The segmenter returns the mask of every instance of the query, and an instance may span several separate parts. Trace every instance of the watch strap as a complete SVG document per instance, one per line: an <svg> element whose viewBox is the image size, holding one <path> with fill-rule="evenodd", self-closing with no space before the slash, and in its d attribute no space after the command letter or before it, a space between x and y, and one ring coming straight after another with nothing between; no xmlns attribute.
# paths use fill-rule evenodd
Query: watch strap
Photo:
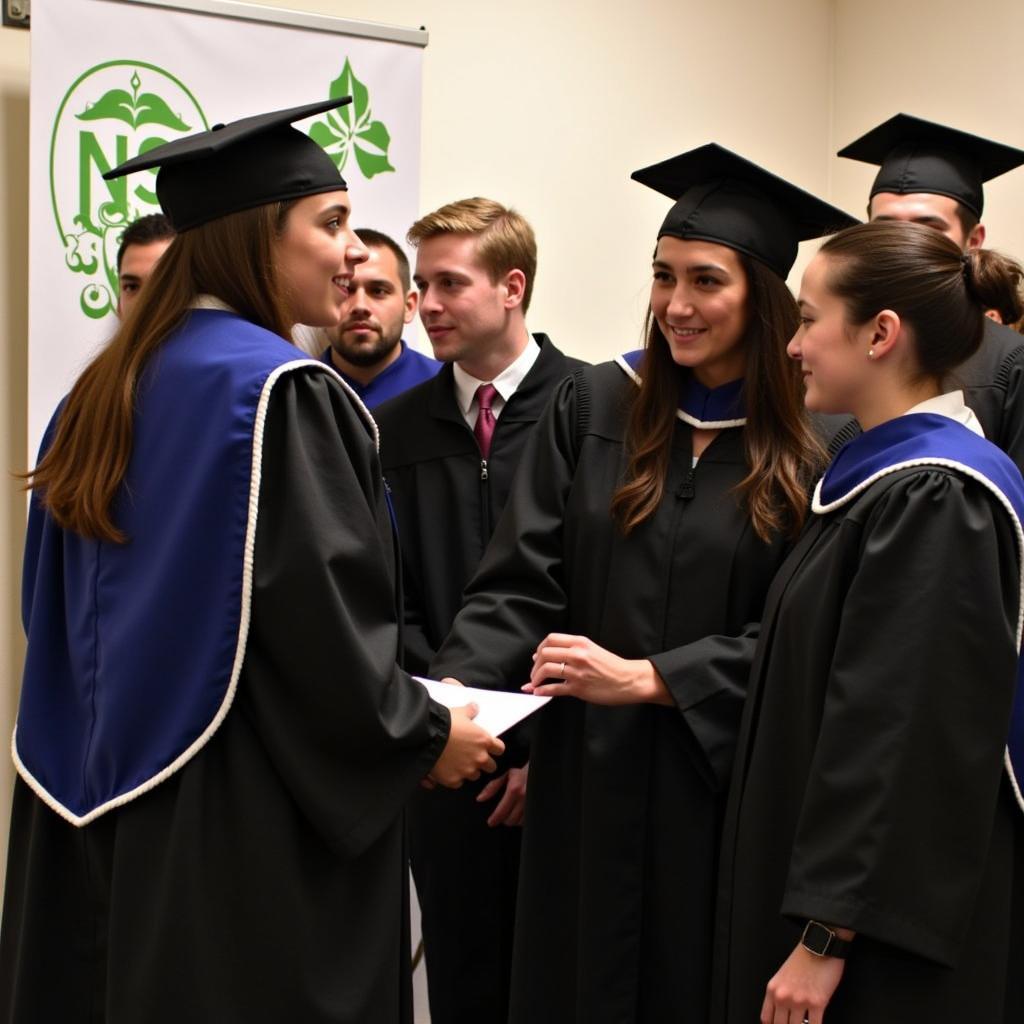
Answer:
<svg viewBox="0 0 1024 1024"><path fill-rule="evenodd" d="M800 940L800 944L815 956L826 957L845 958L848 954L853 941L841 939L831 927L814 920L808 920Z"/></svg>

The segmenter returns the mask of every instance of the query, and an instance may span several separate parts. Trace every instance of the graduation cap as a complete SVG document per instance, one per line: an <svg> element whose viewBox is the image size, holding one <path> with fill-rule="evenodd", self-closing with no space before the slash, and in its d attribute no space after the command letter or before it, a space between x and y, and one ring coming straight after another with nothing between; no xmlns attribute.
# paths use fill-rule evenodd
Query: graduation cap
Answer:
<svg viewBox="0 0 1024 1024"><path fill-rule="evenodd" d="M351 102L351 97L343 97L253 116L158 146L102 175L107 180L159 166L155 190L163 210L179 233L225 215L282 200L294 199L329 191L348 189L334 162L324 149L301 131L291 127L292 123Z"/></svg>
<svg viewBox="0 0 1024 1024"><path fill-rule="evenodd" d="M900 113L870 131L838 152L838 156L881 166L870 194L883 192L899 194L928 193L948 196L960 202L980 218L983 210L983 183L1024 163L1024 151L945 126Z"/></svg>
<svg viewBox="0 0 1024 1024"><path fill-rule="evenodd" d="M659 230L659 238L666 235L683 239L699 239L722 244L759 260L785 280L796 258L799 241L819 237L858 223L857 219L723 147L711 143L634 172L631 178L676 201Z"/></svg>

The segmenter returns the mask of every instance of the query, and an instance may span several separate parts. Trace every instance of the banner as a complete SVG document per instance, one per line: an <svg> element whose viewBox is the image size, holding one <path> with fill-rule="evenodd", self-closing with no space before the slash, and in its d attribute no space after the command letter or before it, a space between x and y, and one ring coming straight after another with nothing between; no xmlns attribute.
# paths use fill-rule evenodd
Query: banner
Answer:
<svg viewBox="0 0 1024 1024"><path fill-rule="evenodd" d="M296 126L320 143L333 158L350 186L354 226L379 228L403 244L405 233L418 215L421 105L422 45L367 37L367 24L216 0L194 0L194 9L180 9L184 0L165 0L171 6L114 0L35 0L32 13L30 164L29 424L30 465L52 411L89 358L110 337L116 324L117 282L116 254L123 228L139 216L158 211L152 170L105 183L103 172L159 144L248 115L344 95L354 96L354 103ZM425 39L426 34L396 29L396 36Z"/></svg>

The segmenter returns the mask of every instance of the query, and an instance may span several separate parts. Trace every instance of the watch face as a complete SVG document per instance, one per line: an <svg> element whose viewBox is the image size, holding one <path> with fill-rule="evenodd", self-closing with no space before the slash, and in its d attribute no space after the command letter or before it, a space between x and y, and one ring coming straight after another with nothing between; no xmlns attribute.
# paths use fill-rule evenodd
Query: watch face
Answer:
<svg viewBox="0 0 1024 1024"><path fill-rule="evenodd" d="M808 921L801 939L801 944L812 953L819 956L825 956L834 937L834 933L823 925L815 921Z"/></svg>

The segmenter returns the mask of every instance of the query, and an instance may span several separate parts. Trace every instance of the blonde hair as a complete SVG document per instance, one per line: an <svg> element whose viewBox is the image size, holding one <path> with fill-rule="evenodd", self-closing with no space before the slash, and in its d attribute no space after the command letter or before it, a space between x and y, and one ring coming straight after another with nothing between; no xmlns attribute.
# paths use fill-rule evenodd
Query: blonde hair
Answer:
<svg viewBox="0 0 1024 1024"><path fill-rule="evenodd" d="M477 256L493 283L511 270L518 269L525 275L525 286L522 306L524 314L529 307L537 266L537 249L535 235L528 222L516 211L490 199L475 197L447 204L417 220L409 230L406 240L415 247L424 240L448 234L471 236L477 238Z"/></svg>

